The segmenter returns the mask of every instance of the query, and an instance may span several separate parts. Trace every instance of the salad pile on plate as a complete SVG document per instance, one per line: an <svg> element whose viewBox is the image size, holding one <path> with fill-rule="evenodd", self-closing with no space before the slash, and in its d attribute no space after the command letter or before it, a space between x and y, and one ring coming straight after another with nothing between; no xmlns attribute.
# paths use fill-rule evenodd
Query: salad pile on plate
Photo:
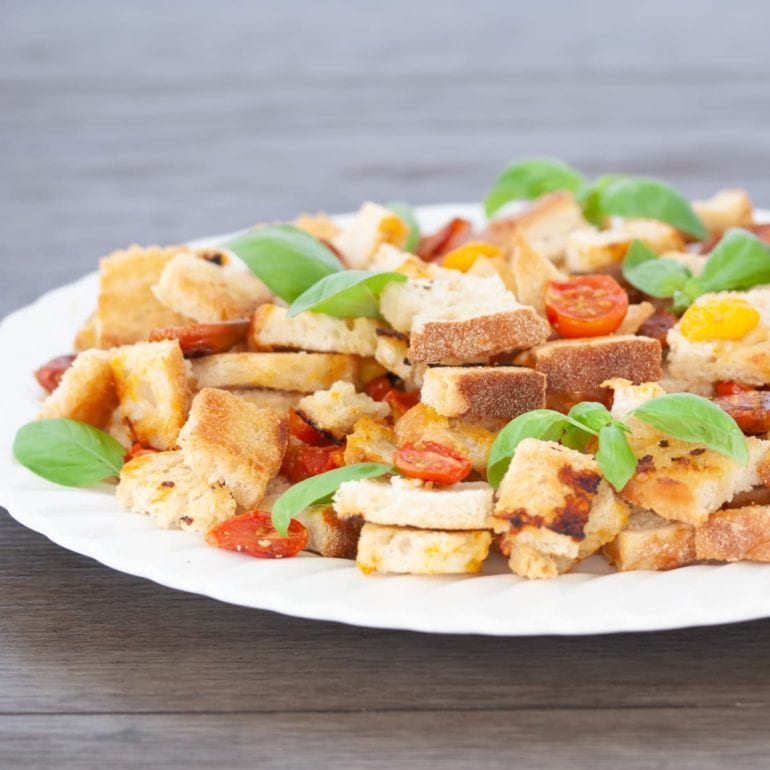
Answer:
<svg viewBox="0 0 770 770"><path fill-rule="evenodd" d="M303 550L356 561L363 573L457 574L478 572L492 550L504 553L512 572L524 578L553 578L598 552L619 570L667 569L700 561L770 560L770 226L757 223L746 191L725 189L707 200L690 202L666 183L616 174L590 181L563 162L531 158L508 166L485 199L488 222L481 228L456 217L435 232L421 233L409 205L367 203L342 223L322 214L301 216L290 224L259 225L212 248L133 246L102 259L96 308L75 336L74 353L49 361L35 373L46 395L38 419L20 428L13 447L18 462L53 483L80 487L113 480L120 507L153 517L159 526L197 531L213 546L267 558L289 558Z"/></svg>

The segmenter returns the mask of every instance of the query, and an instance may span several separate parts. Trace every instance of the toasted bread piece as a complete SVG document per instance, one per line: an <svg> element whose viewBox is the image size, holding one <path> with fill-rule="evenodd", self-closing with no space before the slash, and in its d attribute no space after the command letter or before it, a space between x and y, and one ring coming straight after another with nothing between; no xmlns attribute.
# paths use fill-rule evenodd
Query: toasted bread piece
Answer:
<svg viewBox="0 0 770 770"><path fill-rule="evenodd" d="M179 442L185 463L199 476L211 484L224 483L240 506L248 509L256 507L265 495L268 483L279 471L288 440L288 429L286 420L280 417L271 409L262 409L226 391L208 388L200 391L193 400L189 418L179 436Z"/></svg>
<svg viewBox="0 0 770 770"><path fill-rule="evenodd" d="M525 238L519 235L515 240L515 244L511 257L511 266L515 287L514 292L517 298L522 304L532 306L541 316L545 316L545 297L549 282L567 280L567 275L556 267L551 261L536 251Z"/></svg>
<svg viewBox="0 0 770 770"><path fill-rule="evenodd" d="M341 252L350 268L364 269L369 266L376 252L382 244L391 244L399 248L403 246L409 233L409 228L396 214L380 205L367 201L331 242Z"/></svg>
<svg viewBox="0 0 770 770"><path fill-rule="evenodd" d="M601 386L609 388L613 391L613 400L611 410L612 417L616 419L622 419L635 408L654 398L664 395L666 391L656 382L647 382L639 384L633 384L630 380L623 378L613 378L601 383ZM642 428L645 424L641 423L637 426L637 430ZM652 431L657 430L650 426Z"/></svg>
<svg viewBox="0 0 770 770"><path fill-rule="evenodd" d="M466 272L467 275L484 278L485 277L499 277L508 291L516 294L516 282L512 271L506 259L502 256L490 256L480 255L474 260L472 265ZM521 304L529 304L520 298Z"/></svg>
<svg viewBox="0 0 770 770"><path fill-rule="evenodd" d="M340 232L340 227L329 217L325 214L320 212L313 215L307 214L303 214L297 217L294 221L294 225L298 228L318 239L332 241Z"/></svg>
<svg viewBox="0 0 770 770"><path fill-rule="evenodd" d="M366 462L374 462L392 464L395 451L395 434L392 428L369 416L362 416L356 421L352 432L348 435L345 443L344 458L345 465Z"/></svg>
<svg viewBox="0 0 770 770"><path fill-rule="evenodd" d="M582 339L560 340L546 343L530 351L533 368L547 377L549 391L565 392L578 391L589 391L599 388L604 381L613 378L624 378L636 383L656 381L662 377L662 348L658 341L651 338L621 335Z"/></svg>
<svg viewBox="0 0 770 770"><path fill-rule="evenodd" d="M173 449L177 444L178 434L187 417L191 399L186 365L178 341L162 341L158 342L144 342L117 348L112 351L110 360L120 401L121 417L135 440L146 446L161 450Z"/></svg>
<svg viewBox="0 0 770 770"><path fill-rule="evenodd" d="M251 345L257 350L287 349L354 354L366 357L374 356L376 347L376 332L378 325L374 319L365 318L347 319L336 318L320 313L305 312L293 317L287 317L287 309L270 303L261 305L255 312L249 336Z"/></svg>
<svg viewBox="0 0 770 770"><path fill-rule="evenodd" d="M357 565L363 573L450 574L477 573L488 554L492 539L489 531L457 531L451 532L402 528L365 523L358 538Z"/></svg>
<svg viewBox="0 0 770 770"><path fill-rule="evenodd" d="M387 243L384 243L378 247L369 264L368 269L379 272L398 272L414 279L424 279L435 278L450 272L435 263L427 263L415 255Z"/></svg>
<svg viewBox="0 0 770 770"><path fill-rule="evenodd" d="M669 521L650 511L637 510L633 513L625 529L619 533L613 541L606 544L602 550L603 554L611 564L621 571L642 570L667 570L688 564L696 560L695 541L695 528L687 524Z"/></svg>
<svg viewBox="0 0 770 770"><path fill-rule="evenodd" d="M626 234L633 240L639 240L658 255L671 251L679 251L685 249L685 242L678 230L665 222L653 219L629 218L622 220L618 226L620 231Z"/></svg>
<svg viewBox="0 0 770 770"><path fill-rule="evenodd" d="M719 191L709 199L692 201L693 209L713 236L718 236L731 227L746 227L753 224L753 206L747 191L742 189L724 189Z"/></svg>
<svg viewBox="0 0 770 770"><path fill-rule="evenodd" d="M93 348L99 347L99 341L96 316L96 310L90 314L86 320L78 330L73 343L73 348L75 352L81 352Z"/></svg>
<svg viewBox="0 0 770 770"><path fill-rule="evenodd" d="M437 367L428 369L425 373L420 400L445 417L462 417L468 415L511 419L525 412L545 407L546 379L544 375L524 367Z"/></svg>
<svg viewBox="0 0 770 770"><path fill-rule="evenodd" d="M404 414L395 424L396 445L401 446L407 443L414 443L422 441L433 442L447 446L469 459L475 471L485 476L488 453L497 434L483 427L463 420L451 420L438 414L434 409L423 403L419 403Z"/></svg>
<svg viewBox="0 0 770 770"><path fill-rule="evenodd" d="M44 401L37 419L67 418L88 423L98 428L104 428L109 422L118 402L118 397L108 352L98 350L89 350L79 354L73 363L64 373L58 386Z"/></svg>
<svg viewBox="0 0 770 770"><path fill-rule="evenodd" d="M617 335L633 335L637 333L642 326L655 312L655 308L650 302L644 301L642 303L629 304L626 315L620 325L614 333Z"/></svg>
<svg viewBox="0 0 770 770"><path fill-rule="evenodd" d="M148 339L151 331L157 327L184 326L190 320L162 304L152 292L152 287L157 283L166 264L181 252L190 252L184 247L173 246L164 248L157 246L144 248L133 244L126 250L114 252L100 261L100 284L95 322L97 345L102 348L131 344Z"/></svg>
<svg viewBox="0 0 770 770"><path fill-rule="evenodd" d="M217 523L233 517L236 513L236 501L224 486L217 484L208 484L183 463L181 451L166 451L142 455L128 462L122 469L117 490L117 501L124 509L152 516L158 525L164 528L179 528L204 533Z"/></svg>
<svg viewBox="0 0 770 770"><path fill-rule="evenodd" d="M359 520L340 521L330 505L317 505L305 509L297 514L294 518L306 527L308 534L308 539L304 550L313 552L325 557L335 558L352 559L356 558L357 545L363 522Z"/></svg>
<svg viewBox="0 0 770 770"><path fill-rule="evenodd" d="M565 264L570 272L589 273L619 262L623 260L632 242L632 237L627 233L618 229L600 230L591 226L571 233L567 243L565 255Z"/></svg>
<svg viewBox="0 0 770 770"><path fill-rule="evenodd" d="M274 390L258 388L252 388L248 389L236 389L229 391L256 406L273 410L282 416L285 416L290 408L295 407L303 395L296 392Z"/></svg>
<svg viewBox="0 0 770 770"><path fill-rule="evenodd" d="M499 246L508 255L515 249L516 236L520 235L531 245L533 249L547 259L558 262L563 259L568 239L572 232L589 226L575 200L573 194L567 191L558 191L541 197L523 213L491 221L483 235L483 239Z"/></svg>
<svg viewBox="0 0 770 770"><path fill-rule="evenodd" d="M408 337L401 333L383 329L378 329L376 347L374 356L377 362L387 370L402 379L408 389L413 390L418 389L422 386L424 374L427 366L421 363L411 363L408 357L409 353Z"/></svg>
<svg viewBox="0 0 770 770"><path fill-rule="evenodd" d="M250 317L256 307L270 298L270 292L260 280L249 271L227 266L220 266L191 253L178 253L165 265L158 282L151 288L157 299L169 308L200 323L213 323Z"/></svg>
<svg viewBox="0 0 770 770"><path fill-rule="evenodd" d="M711 514L738 494L761 484L769 458L770 442L753 437L746 438L750 458L747 466L740 466L735 461L699 444L683 442L653 430L647 426L638 431L639 421L631 417L628 422L633 431L629 436L629 444L639 460L635 474L621 492L622 498L641 508L653 511L666 519L688 523L696 526L702 524Z"/></svg>
<svg viewBox="0 0 770 770"><path fill-rule="evenodd" d="M770 383L770 288L760 287L744 292L722 292L701 295L693 304L693 308L713 301L735 298L749 303L759 312L760 323L738 340L693 341L685 337L681 330L683 319L669 331L667 337L669 348L668 360L670 376L686 385L687 389L697 392L708 391L711 383L721 380L736 380L753 385L762 385Z"/></svg>
<svg viewBox="0 0 770 770"><path fill-rule="evenodd" d="M313 426L337 439L341 439L351 432L360 416L368 416L383 420L390 415L390 408L387 403L376 401L364 393L357 393L353 385L348 382L338 381L327 390L320 390L301 399L297 406L297 411Z"/></svg>
<svg viewBox="0 0 770 770"><path fill-rule="evenodd" d="M547 339L551 328L531 307L520 305L498 277L478 278L458 273L452 280L414 281L388 284L381 296L381 313L397 331L410 333L409 359L411 363L455 364L486 361L498 354L529 348Z"/></svg>
<svg viewBox="0 0 770 770"><path fill-rule="evenodd" d="M704 524L695 530L695 554L699 560L713 560L727 562L746 560L760 562L770 562L770 506L760 506L757 505L718 511L712 514Z"/></svg>
<svg viewBox="0 0 770 770"><path fill-rule="evenodd" d="M333 507L341 520L358 519L376 524L411 527L419 529L464 530L476 530L489 528L488 519L492 512L493 490L486 482L468 482L440 488L412 479L393 477L388 481L367 479L342 483L333 497Z"/></svg>
<svg viewBox="0 0 770 770"><path fill-rule="evenodd" d="M193 373L199 388L209 387L224 388L264 388L287 391L296 391L306 393L328 388L337 380L355 381L357 377L357 363L355 358L349 355L326 353L246 353L227 353L209 356L192 361Z"/></svg>

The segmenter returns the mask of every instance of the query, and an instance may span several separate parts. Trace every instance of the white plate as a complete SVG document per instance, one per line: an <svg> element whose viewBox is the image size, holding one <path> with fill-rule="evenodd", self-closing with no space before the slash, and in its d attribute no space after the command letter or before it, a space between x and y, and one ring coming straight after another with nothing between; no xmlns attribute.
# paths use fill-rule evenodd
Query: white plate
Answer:
<svg viewBox="0 0 770 770"><path fill-rule="evenodd" d="M298 616L375 627L458 633L465 632L498 635L574 634L653 630L747 620L770 615L770 565L743 563L719 566L693 566L663 573L646 572L614 573L598 556L586 561L577 572L549 581L524 581L507 572L502 560L491 560L481 577L362 576L352 562L309 555L283 561L260 560L208 547L195 534L157 529L148 517L118 511L109 487L84 490L61 488L38 479L13 461L10 448L16 429L35 415L41 393L31 374L41 362L69 350L74 331L94 306L98 278L93 274L44 296L35 303L7 317L0 326L0 344L6 367L0 382L0 499L16 520L68 549L94 558L108 566L174 588L209 596L225 602ZM425 229L436 227L455 214L483 221L478 206L448 205L421 208L418 215Z"/></svg>

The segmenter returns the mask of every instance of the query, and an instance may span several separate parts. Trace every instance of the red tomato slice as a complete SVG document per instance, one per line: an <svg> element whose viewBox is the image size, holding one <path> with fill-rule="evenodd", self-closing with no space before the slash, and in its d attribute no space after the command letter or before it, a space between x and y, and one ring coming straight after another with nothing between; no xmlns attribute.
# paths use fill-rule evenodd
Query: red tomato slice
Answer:
<svg viewBox="0 0 770 770"><path fill-rule="evenodd" d="M308 537L308 532L302 524L294 519L290 520L287 537L281 536L273 527L270 513L257 510L252 510L216 525L206 534L206 541L213 546L250 555L259 558L285 558L294 556L304 548Z"/></svg>
<svg viewBox="0 0 770 770"><path fill-rule="evenodd" d="M394 389L394 387L390 379L385 375L381 375L371 380L365 385L364 390L370 397L377 401L383 401L390 391Z"/></svg>
<svg viewBox="0 0 770 770"><path fill-rule="evenodd" d="M34 375L40 385L48 392L53 392L59 384L64 373L72 364L78 355L71 354L69 355L63 355L52 359L35 371Z"/></svg>
<svg viewBox="0 0 770 770"><path fill-rule="evenodd" d="M405 392L394 388L387 394L383 400L390 406L394 421L397 421L405 413L420 401L420 391Z"/></svg>
<svg viewBox="0 0 770 770"><path fill-rule="evenodd" d="M472 468L470 461L450 448L434 442L406 443L395 452L394 463L399 471L407 476L446 485L450 485L461 481L468 476Z"/></svg>
<svg viewBox="0 0 770 770"><path fill-rule="evenodd" d="M282 463L282 471L292 483L297 483L312 476L317 475L344 465L344 449L335 445L320 447L290 445L287 450Z"/></svg>
<svg viewBox="0 0 770 770"><path fill-rule="evenodd" d="M472 222L462 218L455 218L435 233L421 238L416 254L425 261L431 261L439 258L463 243L470 235L472 231Z"/></svg>
<svg viewBox="0 0 770 770"><path fill-rule="evenodd" d="M563 282L549 282L545 300L548 319L552 325L561 336L567 338L591 337L609 334L617 329L625 317L628 307L628 295L615 279L607 275L589 275L575 277Z"/></svg>
<svg viewBox="0 0 770 770"><path fill-rule="evenodd" d="M298 412L291 407L288 412L288 424L290 433L301 441L311 446L327 446L333 443L319 430L312 425Z"/></svg>
<svg viewBox="0 0 770 770"><path fill-rule="evenodd" d="M732 380L727 380L725 381L720 381L715 384L715 395L721 397L730 396L754 390L756 390L756 388L741 382Z"/></svg>

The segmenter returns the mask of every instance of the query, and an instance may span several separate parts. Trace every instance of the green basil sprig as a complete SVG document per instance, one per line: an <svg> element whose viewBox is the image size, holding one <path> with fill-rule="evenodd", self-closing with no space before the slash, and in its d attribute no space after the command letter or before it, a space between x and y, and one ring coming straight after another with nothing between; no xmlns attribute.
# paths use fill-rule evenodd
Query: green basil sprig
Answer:
<svg viewBox="0 0 770 770"><path fill-rule="evenodd" d="M355 318L360 317L379 318L379 296L389 282L405 282L408 278L404 274L392 272L377 272L358 270L346 270L325 276L307 290L294 301L287 311L288 316L295 316L304 311L311 311L341 318Z"/></svg>
<svg viewBox="0 0 770 770"><path fill-rule="evenodd" d="M488 481L494 488L499 485L521 440L527 437L550 441L558 441L582 452L595 437L597 444L596 459L605 478L618 492L626 485L636 471L637 461L626 438L630 429L624 420L615 420L602 404L584 402L573 407L568 415L545 409L526 413L512 420L498 435L490 450L487 468ZM691 443L700 443L742 465L747 465L749 457L745 437L732 417L708 400L692 394L682 393L659 396L646 402L630 412L625 419L632 416L653 426L676 439Z"/></svg>
<svg viewBox="0 0 770 770"><path fill-rule="evenodd" d="M491 216L509 201L520 199L534 199L545 193L560 190L568 190L574 193L587 220L599 225L609 216L650 218L665 222L702 241L708 236L708 231L687 200L671 186L659 180L623 175L605 175L590 183L581 173L561 161L541 158L532 158L515 163L506 168L486 197L485 206L487 216Z"/></svg>
<svg viewBox="0 0 770 770"><path fill-rule="evenodd" d="M287 536L289 523L294 516L309 506L329 501L334 493L343 482L377 477L396 471L391 465L377 463L360 463L338 468L306 479L292 486L277 499L272 509L272 524L281 536Z"/></svg>
<svg viewBox="0 0 770 770"><path fill-rule="evenodd" d="M410 205L404 202L395 201L384 204L386 208L394 213L406 224L409 229L408 235L403 247L404 251L415 253L419 244L421 233L420 228L413 209Z"/></svg>
<svg viewBox="0 0 770 770"><path fill-rule="evenodd" d="M634 241L625 258L623 265L623 274L627 281L645 293L653 297L674 299L674 309L678 312L683 311L698 297L705 293L721 291L742 291L761 284L770 283L770 247L751 233L741 228L731 228L720 240L707 259L701 274L695 278L687 268L672 260L657 257L652 251L639 241Z"/></svg>
<svg viewBox="0 0 770 770"><path fill-rule="evenodd" d="M287 302L292 302L323 277L343 270L344 266L331 251L317 239L292 225L275 225L255 229L221 244L243 260L251 270L276 295Z"/></svg>
<svg viewBox="0 0 770 770"><path fill-rule="evenodd" d="M107 433L83 422L69 419L47 419L31 422L21 427L16 434L13 446L13 453L18 462L37 475L49 481L66 486L80 487L94 484L108 477L118 475L124 463L125 448Z"/></svg>

